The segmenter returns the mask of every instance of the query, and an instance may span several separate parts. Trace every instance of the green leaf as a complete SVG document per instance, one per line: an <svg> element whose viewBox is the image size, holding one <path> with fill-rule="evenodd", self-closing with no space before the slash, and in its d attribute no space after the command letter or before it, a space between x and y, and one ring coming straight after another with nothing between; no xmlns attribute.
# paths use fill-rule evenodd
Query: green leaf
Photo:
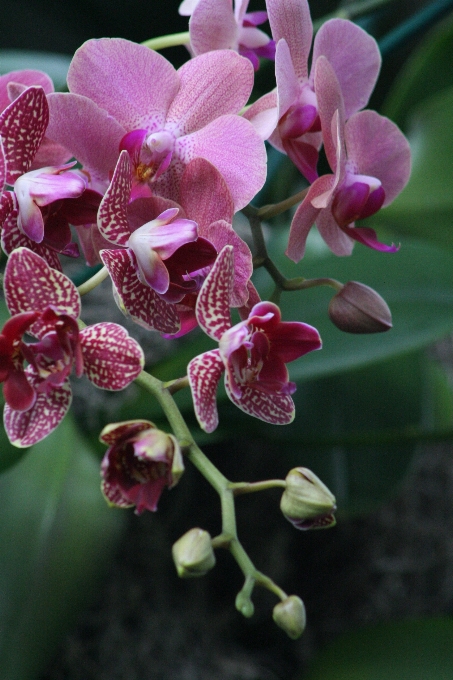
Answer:
<svg viewBox="0 0 453 680"><path fill-rule="evenodd" d="M27 455L13 468L0 476L0 496L2 500L2 513L0 527L0 677L4 680L35 680L42 673L68 629L73 625L78 614L94 593L94 589L104 571L122 530L124 515L107 507L100 491L99 465L68 416L52 435L28 450Z"/></svg>
<svg viewBox="0 0 453 680"><path fill-rule="evenodd" d="M382 113L392 119L404 129L406 129L407 121L412 109L431 96L446 88L453 86L453 70L450 66L453 62L453 14L428 33L418 47L410 56L396 78L384 104Z"/></svg>
<svg viewBox="0 0 453 680"><path fill-rule="evenodd" d="M56 90L62 90L66 89L66 78L71 58L70 56L56 53L25 50L2 49L0 52L0 74L4 74L14 70L33 69L44 71L52 78Z"/></svg>
<svg viewBox="0 0 453 680"><path fill-rule="evenodd" d="M370 335L351 335L338 330L330 321L327 315L328 304L333 293L332 289L325 287L283 294L281 305L284 320L300 320L315 326L320 332L323 343L323 349L311 353L288 365L291 379L296 381L338 373L411 351L425 346L448 333L453 327L453 254L450 250L419 241L404 241L398 253L379 253L357 244L352 257L337 257L326 251L320 251L319 255L302 261L299 265L285 265L287 276L303 275L307 278L330 277L341 281L356 280L372 287L386 300L392 312L393 328L388 332Z"/></svg>
<svg viewBox="0 0 453 680"><path fill-rule="evenodd" d="M368 627L343 635L319 653L308 674L303 676L303 680L450 680L453 676L453 620L445 617L387 623Z"/></svg>
<svg viewBox="0 0 453 680"><path fill-rule="evenodd" d="M408 136L413 155L412 173L408 185L392 204L367 221L370 225L377 224L385 224L399 234L410 234L453 246L453 192L452 188L453 172L453 87L448 87L425 101L411 113L408 130Z"/></svg>

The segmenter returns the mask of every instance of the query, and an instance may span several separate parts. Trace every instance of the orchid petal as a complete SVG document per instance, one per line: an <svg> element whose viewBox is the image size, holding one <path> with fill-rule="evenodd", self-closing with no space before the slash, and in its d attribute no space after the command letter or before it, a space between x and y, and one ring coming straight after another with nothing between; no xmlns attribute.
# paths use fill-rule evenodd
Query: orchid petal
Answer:
<svg viewBox="0 0 453 680"><path fill-rule="evenodd" d="M397 252L400 248L394 244L388 245L381 243L377 238L376 232L372 229L363 227L363 228L356 227L352 226L342 228L346 235L352 239L359 242L368 247L381 252Z"/></svg>
<svg viewBox="0 0 453 680"><path fill-rule="evenodd" d="M352 253L354 242L349 236L347 231L340 229L330 210L326 209L320 212L316 220L316 225L320 234L332 252L338 256L347 256Z"/></svg>
<svg viewBox="0 0 453 680"><path fill-rule="evenodd" d="M45 73L41 71L29 69L9 72L1 76L0 77L0 112L4 110L12 101L9 95L9 88L10 84L19 84L26 87L35 86L40 86L46 94L48 94L54 91L53 83L50 77Z"/></svg>
<svg viewBox="0 0 453 680"><path fill-rule="evenodd" d="M231 0L199 0L191 12L192 16L189 22L190 39L191 45L195 55L199 55L214 50L229 49L233 50L237 48L237 44L238 26L232 10Z"/></svg>
<svg viewBox="0 0 453 680"><path fill-rule="evenodd" d="M278 99L278 119L280 120L290 107L298 101L301 90L301 84L296 74L291 57L289 47L285 39L282 38L277 44L276 50L275 65Z"/></svg>
<svg viewBox="0 0 453 680"><path fill-rule="evenodd" d="M67 82L71 92L90 98L100 107L105 110L127 130L146 128L150 132L163 127L168 109L178 90L179 84L175 69L166 59L156 52L144 46L119 38L105 38L98 40L88 40L75 53L68 72Z"/></svg>
<svg viewBox="0 0 453 680"><path fill-rule="evenodd" d="M221 116L200 130L186 137L179 138L176 142L175 146L186 163L196 157L202 157L209 161L217 168L224 178L231 193L234 203L235 211L239 210L249 203L263 185L266 177L266 153L264 144L250 122L238 116Z"/></svg>
<svg viewBox="0 0 453 680"><path fill-rule="evenodd" d="M52 269L40 256L26 248L19 248L11 253L6 266L4 278L4 288L6 303L11 314L27 311L42 310L51 305L60 313L69 315L77 319L80 315L81 307L80 296L75 286L70 279L60 272Z"/></svg>
<svg viewBox="0 0 453 680"><path fill-rule="evenodd" d="M260 98L256 101L244 112L243 117L251 122L255 129L263 140L267 140L278 126L277 90L273 90Z"/></svg>
<svg viewBox="0 0 453 680"><path fill-rule="evenodd" d="M352 116L347 122L345 128L345 137L348 156L355 164L357 168L357 173L371 176L379 179L385 192L384 207L391 203L407 184L410 175L411 163L411 153L409 143L403 134L395 124L387 118L373 111L362 111Z"/></svg>
<svg viewBox="0 0 453 680"><path fill-rule="evenodd" d="M289 424L294 420L295 412L294 402L288 394L277 393L273 391L269 393L259 388L259 382L252 385L247 385L242 387L242 393L239 398L235 395L229 382L225 379L225 385L226 391L231 401L239 408L247 414L269 423L277 425Z"/></svg>
<svg viewBox="0 0 453 680"><path fill-rule="evenodd" d="M130 238L130 232L127 209L132 185L130 160L127 151L123 150L120 155L110 184L100 204L98 214L97 221L99 230L102 236L110 242L116 245L125 246Z"/></svg>
<svg viewBox="0 0 453 680"><path fill-rule="evenodd" d="M305 251L305 244L310 230L317 218L322 207L314 207L313 202L316 198L326 194L330 197L335 179L333 175L324 175L316 180L310 188L306 196L301 204L297 209L292 221L286 255L296 263L303 258Z"/></svg>
<svg viewBox="0 0 453 680"><path fill-rule="evenodd" d="M80 332L80 340L84 362L84 371L90 381L100 388L111 390L121 390L131 383L140 373L144 365L144 357L142 349L123 327L114 323L104 322L89 326Z"/></svg>
<svg viewBox="0 0 453 680"><path fill-rule="evenodd" d="M100 255L103 262L107 268L112 279L115 301L122 313L131 318L135 323L149 330L157 330L163 333L174 334L178 332L180 328L179 318L175 306L164 301L148 286L140 282L137 276L129 254L127 250L101 250Z"/></svg>
<svg viewBox="0 0 453 680"><path fill-rule="evenodd" d="M253 69L249 61L231 50L216 50L199 56L186 62L179 70L180 88L169 108L166 125L167 128L177 130L180 136L199 130L219 117L226 114L236 114L247 102L251 92L254 78Z"/></svg>
<svg viewBox="0 0 453 680"><path fill-rule="evenodd" d="M4 410L4 424L6 432L12 444L21 448L27 447L37 443L49 435L59 424L64 417L70 406L72 399L72 395L69 382L65 382L62 386L53 388L49 394L38 392L34 405L28 411L16 411L6 404ZM25 372L36 379L35 373L31 371L29 367Z"/></svg>
<svg viewBox="0 0 453 680"><path fill-rule="evenodd" d="M92 182L98 182L103 193L110 174L114 170L118 157L118 150L120 141L126 133L126 129L104 110L88 98L68 93L56 93L48 96L50 119L46 135L55 142L59 143L70 151L90 174Z"/></svg>
<svg viewBox="0 0 453 680"><path fill-rule="evenodd" d="M16 179L29 170L32 161L43 139L49 120L49 110L44 90L40 87L32 87L28 88L0 114L0 136L2 136L7 166L7 182L12 185L15 183Z"/></svg>
<svg viewBox="0 0 453 680"><path fill-rule="evenodd" d="M339 82L332 67L324 56L320 56L315 65L315 91L317 96L319 116L321 121L325 152L331 168L335 173L338 163L337 149L340 151L340 167L345 163L344 142L344 124L345 119L344 104ZM337 110L338 112L338 121L335 127L335 132L332 131L332 120Z"/></svg>
<svg viewBox="0 0 453 680"><path fill-rule="evenodd" d="M339 82L345 105L345 115L348 119L352 114L366 106L373 90L380 70L381 58L378 46L374 38L365 31L351 21L335 18L324 23L315 37L313 48L313 64L316 64L318 57L322 55L327 58L333 69Z"/></svg>
<svg viewBox="0 0 453 680"><path fill-rule="evenodd" d="M13 209L11 213L6 219L2 227L1 240L1 247L8 256L15 250L19 248L24 247L32 251L45 260L50 267L55 270L62 271L61 263L60 263L57 252L52 248L48 247L44 242L37 243L26 236L19 228L17 222L17 210Z"/></svg>
<svg viewBox="0 0 453 680"><path fill-rule="evenodd" d="M183 1L180 5L178 11L179 14L183 16L190 16L199 2L201 1L199 0L183 0Z"/></svg>
<svg viewBox="0 0 453 680"><path fill-rule="evenodd" d="M308 76L308 58L311 46L313 30L309 7L307 0L267 0L266 5L273 38L277 44L281 38L285 39L289 47L296 76L300 81Z"/></svg>
<svg viewBox="0 0 453 680"><path fill-rule="evenodd" d="M234 211L234 206L230 191L222 175L210 162L203 158L195 158L187 165L181 178L180 193L180 202L186 214L198 224L198 231L199 235L211 240L205 231L214 221L223 220L231 223Z"/></svg>
<svg viewBox="0 0 453 680"><path fill-rule="evenodd" d="M198 323L208 336L218 341L231 326L229 307L234 270L233 246L225 246L218 256L201 289L196 303L196 314Z"/></svg>
<svg viewBox="0 0 453 680"><path fill-rule="evenodd" d="M224 369L224 365L220 355L219 350L211 350L192 359L188 365L187 373L192 393L195 413L201 428L205 431L209 433L215 430L218 424L218 414L216 402L216 395L217 387Z"/></svg>

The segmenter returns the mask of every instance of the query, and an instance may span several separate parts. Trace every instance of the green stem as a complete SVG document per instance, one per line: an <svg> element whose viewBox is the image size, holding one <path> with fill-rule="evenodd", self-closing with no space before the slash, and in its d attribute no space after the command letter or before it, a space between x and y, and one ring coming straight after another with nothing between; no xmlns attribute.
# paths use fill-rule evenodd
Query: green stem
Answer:
<svg viewBox="0 0 453 680"><path fill-rule="evenodd" d="M188 427L173 398L169 388L159 380L143 370L135 382L148 391L157 399L162 408L175 435L184 449L186 456L217 492L220 498L222 515L222 533L214 539L215 547L226 547L231 553L244 575L250 591L241 604L240 609L244 615L249 616L253 613L253 605L250 599L250 595L255 583L273 592L282 599L286 599L286 594L269 578L257 570L237 537L236 521L234 499L234 486L211 462L199 448L195 442ZM282 480L273 480L279 482Z"/></svg>
<svg viewBox="0 0 453 680"><path fill-rule="evenodd" d="M258 482L250 483L244 482L234 483L230 483L229 487L232 489L234 496L261 491L277 487L286 488L286 484L285 480L275 479Z"/></svg>
<svg viewBox="0 0 453 680"><path fill-rule="evenodd" d="M84 283L78 286L78 291L81 296L91 291L98 285L108 277L109 273L105 266L101 269L94 275Z"/></svg>
<svg viewBox="0 0 453 680"><path fill-rule="evenodd" d="M295 205L300 202L306 197L309 188L308 187L278 203L265 205L258 209L257 214L263 221L271 218L288 210Z"/></svg>
<svg viewBox="0 0 453 680"><path fill-rule="evenodd" d="M147 40L141 43L143 45L149 48L157 51L165 48L183 45L190 43L190 36L189 32L183 32L179 33L171 34Z"/></svg>

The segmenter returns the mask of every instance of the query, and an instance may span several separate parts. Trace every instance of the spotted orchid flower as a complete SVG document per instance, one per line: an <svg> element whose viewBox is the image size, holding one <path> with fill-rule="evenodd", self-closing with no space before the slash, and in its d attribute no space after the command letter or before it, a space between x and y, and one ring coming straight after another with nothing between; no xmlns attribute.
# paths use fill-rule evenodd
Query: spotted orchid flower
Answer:
<svg viewBox="0 0 453 680"><path fill-rule="evenodd" d="M341 88L332 66L324 56L317 60L315 81L318 94L319 110L326 155L334 174L325 175L317 179L310 188L304 200L297 210L292 221L288 246L286 254L297 263L303 256L308 233L314 222L330 249L337 255L350 255L355 241L380 251L394 252L399 248L380 243L372 229L355 227L354 220L368 217L387 205L402 191L409 178L411 160L410 147L405 137L394 123L373 111L366 110L356 113L345 122L346 115Z"/></svg>
<svg viewBox="0 0 453 680"><path fill-rule="evenodd" d="M310 183L317 178L318 152L322 141L317 92L314 79L316 62L321 55L327 58L336 74L344 97L346 118L366 106L377 79L381 62L379 50L375 39L354 23L341 19L333 19L325 22L317 33L313 42L312 65L309 71L308 60L312 45L313 28L307 0L267 0L267 8L273 37L277 43L275 63L277 86L276 92L266 95L249 109L245 116L254 123L265 139L269 131L269 116L274 106L277 110L277 128L268 140L280 151L287 154Z"/></svg>
<svg viewBox="0 0 453 680"><path fill-rule="evenodd" d="M121 39L102 39L87 41L75 54L68 72L69 93L57 93L48 96L51 116L48 134L54 140L69 149L90 175L94 187L105 192L121 150L128 150L132 163L133 198L155 194L177 201L180 179L186 165L194 158L202 157L212 163L223 176L233 197L236 211L246 205L263 185L266 174L266 155L263 142L250 123L237 114L247 102L253 86L253 69L249 61L229 49L212 52L191 59L177 71L164 57L146 47Z"/></svg>
<svg viewBox="0 0 453 680"><path fill-rule="evenodd" d="M258 70L260 57L275 59L275 42L265 33L256 27L267 21L267 13L263 11L247 13L249 0L235 0L233 12L232 0L186 0L180 4L179 13L184 16L191 16L189 24L191 51L196 55L219 49L231 49L246 57L252 62L254 69Z"/></svg>
<svg viewBox="0 0 453 680"><path fill-rule="evenodd" d="M122 508L136 507L136 515L142 514L144 510L156 511L159 499L165 487L172 488L177 484L184 470L181 448L175 437L160 430L150 421L142 420L135 420L107 425L100 434L100 440L109 447L101 463L101 489L109 505Z"/></svg>
<svg viewBox="0 0 453 680"><path fill-rule="evenodd" d="M219 342L219 348L207 352L192 359L188 367L188 375L193 397L195 413L201 428L210 433L218 426L218 415L216 403L216 393L220 377L224 374L226 392L231 401L247 414L273 424L288 424L294 419L294 404L291 397L297 386L289 380L286 364L310 351L321 348L321 340L316 329L306 324L298 322L282 322L279 308L271 302L260 302L253 306L246 318L234 326L231 325L229 306L230 289L233 278L234 260L231 246L226 246L220 253L199 294L196 307L198 323L208 336Z"/></svg>
<svg viewBox="0 0 453 680"><path fill-rule="evenodd" d="M5 299L12 317L6 324L0 336L0 376L5 382L4 392L6 403L4 413L5 428L11 442L18 447L27 447L45 438L56 428L69 408L71 402L70 373L74 370L79 378L83 373L99 388L111 390L121 390L137 377L144 364L143 351L121 326L113 323L99 323L79 330L78 318L81 310L80 296L74 284L62 273L53 269L37 254L25 248L19 248L10 255L5 269L4 282ZM22 336L26 332L36 337L38 342L25 343ZM24 371L24 362L29 362Z"/></svg>
<svg viewBox="0 0 453 680"><path fill-rule="evenodd" d="M45 134L49 119L48 105L44 89L40 86L29 86L22 90L0 115L0 133L3 143L5 166L5 189L1 196L0 219L2 226L2 248L9 254L16 248L22 246L28 247L44 257L53 267L61 269L57 254L61 253L71 256L78 256L78 246L73 242L68 221L77 224L82 220L95 218L98 200L88 217L86 198L91 192L86 193L87 178L78 171L72 170L75 162L43 167L39 164L57 158L67 158L71 154L52 143L45 144Z"/></svg>

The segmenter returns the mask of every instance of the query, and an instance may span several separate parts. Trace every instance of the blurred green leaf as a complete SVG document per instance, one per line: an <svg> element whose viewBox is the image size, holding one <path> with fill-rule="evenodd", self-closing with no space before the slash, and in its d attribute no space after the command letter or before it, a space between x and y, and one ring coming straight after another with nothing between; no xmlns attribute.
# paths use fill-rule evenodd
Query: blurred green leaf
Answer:
<svg viewBox="0 0 453 680"><path fill-rule="evenodd" d="M384 224L394 229L396 233L418 236L452 246L453 242L453 87L449 87L426 100L411 113L407 132L413 155L412 173L408 185L393 203L368 221L369 225Z"/></svg>
<svg viewBox="0 0 453 680"><path fill-rule="evenodd" d="M119 538L124 519L123 513L108 508L100 492L99 465L68 416L52 435L28 450L27 455L13 468L0 476L0 496L2 500L0 532L0 677L4 680L34 680L43 672L63 637L93 594L99 578L106 569L109 557Z"/></svg>
<svg viewBox="0 0 453 680"><path fill-rule="evenodd" d="M66 87L66 78L69 66L71 60L71 56L56 53L25 50L1 49L0 52L0 74L4 74L14 70L33 69L44 71L52 78L56 90L64 90Z"/></svg>
<svg viewBox="0 0 453 680"><path fill-rule="evenodd" d="M445 88L453 86L453 70L450 66L453 62L453 14L427 33L418 48L414 50L397 76L381 112L393 120L404 129L406 129L408 117L411 113L412 109L428 98Z"/></svg>
<svg viewBox="0 0 453 680"><path fill-rule="evenodd" d="M453 676L453 620L446 618L433 618L422 620L410 620L383 624L368 627L343 635L319 653L308 673L299 678L305 680L450 680Z"/></svg>

